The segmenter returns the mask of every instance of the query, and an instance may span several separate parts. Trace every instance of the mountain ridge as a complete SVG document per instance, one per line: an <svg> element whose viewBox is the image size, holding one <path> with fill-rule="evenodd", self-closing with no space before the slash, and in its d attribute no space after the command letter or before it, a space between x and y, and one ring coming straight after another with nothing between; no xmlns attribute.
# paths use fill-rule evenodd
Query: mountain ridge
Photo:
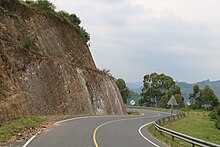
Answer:
<svg viewBox="0 0 220 147"><path fill-rule="evenodd" d="M193 83L181 82L176 81L176 84L181 87L181 92L185 100L186 103L189 99L189 93L191 93L194 85L198 85L201 89L204 89L207 84L214 92L216 96L220 99L220 80L212 81L211 82L208 78L208 80L205 80L198 82ZM133 82L128 82L128 84L126 83L128 87L129 88L133 90L133 91L137 93L141 93L141 89L144 87L140 84L142 84L142 82L134 82L134 84L131 83ZM137 88L137 83L139 83L139 85Z"/></svg>

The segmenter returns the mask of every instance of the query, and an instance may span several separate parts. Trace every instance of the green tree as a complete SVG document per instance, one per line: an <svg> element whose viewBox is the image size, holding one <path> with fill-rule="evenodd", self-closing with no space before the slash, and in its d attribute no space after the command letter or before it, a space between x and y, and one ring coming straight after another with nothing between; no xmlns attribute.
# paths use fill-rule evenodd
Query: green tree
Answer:
<svg viewBox="0 0 220 147"><path fill-rule="evenodd" d="M69 14L68 12L61 10L63 11L59 11L57 12L58 14L59 15L65 19L71 24L75 26L79 26L81 23L81 21L79 17L78 17L74 14Z"/></svg>
<svg viewBox="0 0 220 147"><path fill-rule="evenodd" d="M219 102L218 107L214 107L216 108L208 115L211 117L211 121L212 119L215 123L216 129L217 127L220 131L220 104Z"/></svg>
<svg viewBox="0 0 220 147"><path fill-rule="evenodd" d="M183 97L181 97L180 87L176 85L172 78L171 77L164 74L151 73L150 75L145 75L144 78L143 83L144 87L142 90L141 97L142 97L139 103L142 105L151 106L155 106L166 107L166 105L169 99L172 95L177 95L179 99L179 101L181 101L181 106L183 106L182 104L184 103L183 101Z"/></svg>
<svg viewBox="0 0 220 147"><path fill-rule="evenodd" d="M194 85L193 88L193 92L189 94L190 103L191 103L190 107L194 109L200 108L198 107L202 104L200 104L200 99L199 101L200 97L201 91L198 85Z"/></svg>
<svg viewBox="0 0 220 147"><path fill-rule="evenodd" d="M38 0L34 1L30 0L27 0L26 3L39 10L49 12L54 12L56 8L54 4L47 0Z"/></svg>
<svg viewBox="0 0 220 147"><path fill-rule="evenodd" d="M198 85L195 85L193 88L193 93L190 93L190 96L191 108L198 109L210 109L210 110L214 109L214 107L218 106L219 102L219 101L216 95L215 95L213 90L208 86L207 86L202 90L201 91Z"/></svg>
<svg viewBox="0 0 220 147"><path fill-rule="evenodd" d="M58 17L62 20L64 19L65 20L70 24L78 29L81 33L86 42L89 42L90 40L90 35L84 28L80 26L81 22L80 18L78 17L74 14L69 14L69 13L62 10L63 11L60 11L56 12L55 9L56 9L55 5L51 2L47 0L35 0L37 1L30 0L26 0L28 1L23 1L27 4L32 7L36 9L44 12L48 12Z"/></svg>
<svg viewBox="0 0 220 147"><path fill-rule="evenodd" d="M125 104L127 101L127 99L129 94L129 90L126 85L125 81L121 78L120 78L116 80L116 83L118 87L124 102Z"/></svg>
<svg viewBox="0 0 220 147"><path fill-rule="evenodd" d="M80 30L83 36L86 41L86 42L90 41L90 34L82 27L80 27Z"/></svg>
<svg viewBox="0 0 220 147"><path fill-rule="evenodd" d="M202 90L201 94L198 100L200 101L200 108L213 109L213 108L218 106L219 102L219 101L216 95L215 95L213 90L208 86L206 86L204 90Z"/></svg>

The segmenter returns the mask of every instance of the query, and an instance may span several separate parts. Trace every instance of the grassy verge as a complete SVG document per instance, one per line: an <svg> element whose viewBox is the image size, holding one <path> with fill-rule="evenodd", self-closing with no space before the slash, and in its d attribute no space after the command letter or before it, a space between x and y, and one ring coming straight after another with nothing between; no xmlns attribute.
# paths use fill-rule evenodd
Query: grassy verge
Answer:
<svg viewBox="0 0 220 147"><path fill-rule="evenodd" d="M82 115L54 115L52 116L27 116L23 118L4 124L0 127L0 146L10 140L17 140L24 139L30 135L28 134L34 134L44 129L45 129L51 125L55 122L61 120L70 118L79 117L84 116Z"/></svg>
<svg viewBox="0 0 220 147"><path fill-rule="evenodd" d="M210 121L209 115L208 117L209 112L203 111L191 111L190 113L189 111L189 116L187 116L184 118L174 121L172 125L173 125L172 130L174 130L181 133L197 138L207 141L212 142L218 144L220 144L220 132L219 130L215 128L214 123L213 121ZM170 136L164 135L165 134L162 135L152 127L150 127L149 130L150 133L157 138L163 142L171 146L178 146L176 145L171 145L169 144L175 143L179 145L180 146L187 146L188 143L184 143L183 141L176 139L174 140L176 141L172 141ZM163 126L170 129L169 123L164 123Z"/></svg>
<svg viewBox="0 0 220 147"><path fill-rule="evenodd" d="M28 130L33 129L40 126L45 120L43 118L34 116L28 116L21 119L13 121L9 123L5 124L1 127L0 128L0 144L5 142L12 138L14 136L20 136L21 134L22 133Z"/></svg>
<svg viewBox="0 0 220 147"><path fill-rule="evenodd" d="M172 139L170 135L166 135L165 133L160 134L160 132L156 130L155 131L154 125L151 125L148 129L148 131L151 135L159 140L163 143L169 146L174 147L192 147L192 145L188 143L176 138L173 140Z"/></svg>

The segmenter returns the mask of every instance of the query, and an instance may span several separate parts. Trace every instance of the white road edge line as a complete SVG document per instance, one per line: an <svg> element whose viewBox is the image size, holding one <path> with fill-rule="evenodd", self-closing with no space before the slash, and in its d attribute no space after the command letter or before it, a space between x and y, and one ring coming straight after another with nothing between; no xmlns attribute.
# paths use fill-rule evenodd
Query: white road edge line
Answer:
<svg viewBox="0 0 220 147"><path fill-rule="evenodd" d="M120 115L112 115L110 116L89 116L79 117L67 119L56 122L56 124L58 124L70 121L74 120L83 119L89 118L93 118L98 117L96 118L101 117L118 117L119 116L120 118ZM27 147L27 145L38 135L36 134L30 138L22 147ZM138 116L136 115L129 115L132 116ZM145 115L143 113L140 115Z"/></svg>
<svg viewBox="0 0 220 147"><path fill-rule="evenodd" d="M151 141L146 137L143 135L141 131L143 127L144 128L146 126L151 124L155 122L153 121L154 122L150 122L141 126L139 129L139 133L145 140L149 142L153 145L157 147L160 147L158 145Z"/></svg>
<svg viewBox="0 0 220 147"><path fill-rule="evenodd" d="M27 147L27 145L38 135L36 134L30 138L22 147Z"/></svg>

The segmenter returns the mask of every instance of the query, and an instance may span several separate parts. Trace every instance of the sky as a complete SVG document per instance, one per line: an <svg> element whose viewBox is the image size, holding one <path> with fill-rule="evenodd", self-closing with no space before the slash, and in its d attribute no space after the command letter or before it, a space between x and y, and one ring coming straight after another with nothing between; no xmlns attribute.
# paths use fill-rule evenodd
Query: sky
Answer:
<svg viewBox="0 0 220 147"><path fill-rule="evenodd" d="M70 13L74 13L79 16L82 22L82 26L89 32L91 37L90 44L90 50L97 67L100 69L109 69L112 75L116 78L122 78L127 82L135 82L142 81L144 75L154 72L166 74L174 78L175 81L182 81L192 83L209 79L210 81L220 80L220 0L79 0L65 0L65 2L60 0L50 0L57 8L57 10L64 10Z"/></svg>

